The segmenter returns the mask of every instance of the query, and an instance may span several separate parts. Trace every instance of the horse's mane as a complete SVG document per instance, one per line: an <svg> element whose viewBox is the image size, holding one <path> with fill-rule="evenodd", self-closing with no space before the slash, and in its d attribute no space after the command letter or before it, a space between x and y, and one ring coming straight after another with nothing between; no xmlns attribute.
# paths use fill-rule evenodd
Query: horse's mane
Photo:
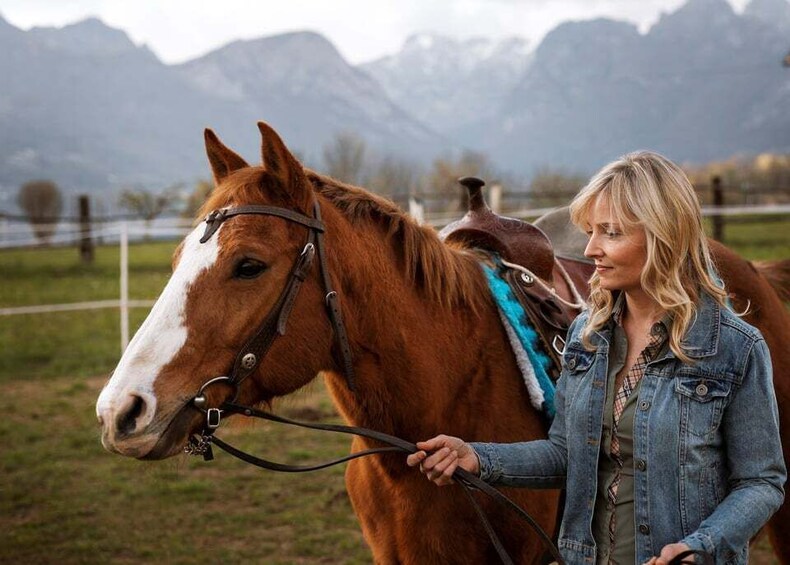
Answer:
<svg viewBox="0 0 790 565"><path fill-rule="evenodd" d="M416 221L390 201L363 189L305 169L307 176L315 191L331 202L349 222L356 225L373 223L384 231L386 239L394 241L403 257L405 276L420 289L429 301L447 307L465 306L477 310L486 291L484 280L476 264L480 259L471 252L452 248L441 241L433 228L419 225ZM251 167L237 171L224 180L209 196L197 215L201 220L212 210L227 206L232 202L249 203L259 201L261 197L261 184L266 170L262 167Z"/></svg>
<svg viewBox="0 0 790 565"><path fill-rule="evenodd" d="M442 242L433 228L419 225L415 220L390 201L361 188L347 184L312 171L306 170L308 177L316 191L330 201L352 223L373 223L385 230L387 240L395 240L403 255L406 278L422 289L429 300L447 307L464 306L476 309L486 292L477 264L480 258L466 250L456 249Z"/></svg>

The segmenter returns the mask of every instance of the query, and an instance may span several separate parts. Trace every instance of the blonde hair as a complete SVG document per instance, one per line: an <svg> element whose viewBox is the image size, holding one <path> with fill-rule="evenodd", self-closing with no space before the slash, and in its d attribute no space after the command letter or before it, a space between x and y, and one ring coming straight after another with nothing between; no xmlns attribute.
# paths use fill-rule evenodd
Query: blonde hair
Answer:
<svg viewBox="0 0 790 565"><path fill-rule="evenodd" d="M570 203L571 221L584 230L593 208L602 196L607 198L613 216L625 231L639 227L645 229L647 258L641 273L641 287L673 320L669 341L670 348L678 358L687 363L692 362L681 346L681 340L695 317L702 292L708 293L723 307L726 303L726 292L717 280L702 222L699 202L690 181L682 170L668 159L656 153L642 151L628 154L602 168ZM590 336L605 325L611 316L614 303L612 292L601 287L598 273L591 277L590 312L586 326L582 329L582 344L591 348Z"/></svg>

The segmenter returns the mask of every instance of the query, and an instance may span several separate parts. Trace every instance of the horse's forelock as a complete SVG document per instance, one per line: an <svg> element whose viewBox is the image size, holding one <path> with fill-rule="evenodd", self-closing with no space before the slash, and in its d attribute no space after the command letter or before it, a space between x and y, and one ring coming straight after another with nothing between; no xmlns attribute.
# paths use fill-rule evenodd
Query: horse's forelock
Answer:
<svg viewBox="0 0 790 565"><path fill-rule="evenodd" d="M268 171L262 166L252 166L233 172L213 189L198 212L196 220L199 221L206 217L211 211L235 205L260 204L278 205L290 208L298 205L301 200L299 196L288 192L292 187L285 188L278 177Z"/></svg>

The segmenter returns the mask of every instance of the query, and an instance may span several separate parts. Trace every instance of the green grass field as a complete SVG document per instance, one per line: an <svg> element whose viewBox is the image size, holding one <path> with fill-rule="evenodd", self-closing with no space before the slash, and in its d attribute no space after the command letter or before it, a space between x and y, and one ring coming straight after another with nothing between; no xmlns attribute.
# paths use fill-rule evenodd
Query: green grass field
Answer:
<svg viewBox="0 0 790 565"><path fill-rule="evenodd" d="M0 563L268 563L367 563L371 561L344 489L342 467L301 475L285 475L261 471L219 452L214 462L182 457L155 463L134 461L108 454L101 447L94 412L94 401L119 356L119 314L111 309L94 311L0 317L0 433L5 440L0 452ZM75 248L0 251L0 307L113 299L118 297L118 247L100 247L93 266L81 266ZM220 434L246 449L274 460L296 462L319 461L348 452L348 436L334 436L264 424L224 427ZM137 244L130 248L130 297L153 300L169 277L170 257L176 243ZM739 252L752 259L790 258L790 233L788 221L728 225L727 238ZM321 382L276 406L277 411L297 417L309 415L323 421L339 421ZM755 553L754 563L774 563L762 542ZM147 311L136 308L131 319L132 332L140 325Z"/></svg>

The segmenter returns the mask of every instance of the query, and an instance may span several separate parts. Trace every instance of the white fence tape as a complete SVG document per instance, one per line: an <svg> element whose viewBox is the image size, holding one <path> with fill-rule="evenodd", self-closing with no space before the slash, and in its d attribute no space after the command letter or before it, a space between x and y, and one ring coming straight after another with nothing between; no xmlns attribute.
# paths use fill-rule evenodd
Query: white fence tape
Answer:
<svg viewBox="0 0 790 565"><path fill-rule="evenodd" d="M711 207L713 206L703 207L701 211L703 216L769 215L775 215L790 214L790 204L778 205L738 206ZM423 223L437 228L442 227L455 220L460 219L462 214L458 212L448 213L426 214ZM560 206L532 209L527 208L509 212L506 216L522 219L531 218L536 218L560 208Z"/></svg>
<svg viewBox="0 0 790 565"><path fill-rule="evenodd" d="M91 238L118 238L121 249L121 298L117 300L105 300L63 304L35 305L18 307L0 308L0 316L48 313L113 308L121 310L121 350L125 349L128 339L128 308L152 307L154 300L128 300L128 256L126 250L129 235L148 236L184 236L194 224L191 220L171 219L166 226L155 222L134 221L93 224ZM702 207L703 216L765 215L790 214L790 204L780 205ZM48 242L52 245L77 243L82 235L81 230L75 229L61 232ZM431 214L423 220L426 224L436 227L442 227L461 216L457 211L450 214ZM30 238L0 241L0 248L40 247L40 241ZM524 209L513 212L510 216L518 218L534 218L557 209L557 207L535 209ZM412 204L411 214L421 215L423 209L419 202ZM10 235L8 225L2 225L4 237ZM60 228L80 225L72 223L63 223Z"/></svg>
<svg viewBox="0 0 790 565"><path fill-rule="evenodd" d="M89 310L111 308L120 308L121 304L121 300L103 300L101 301L94 301L64 304L57 304L28 306L4 308L0 308L0 316L62 312L70 311ZM129 300L127 303L129 307L150 307L154 305L155 300Z"/></svg>

